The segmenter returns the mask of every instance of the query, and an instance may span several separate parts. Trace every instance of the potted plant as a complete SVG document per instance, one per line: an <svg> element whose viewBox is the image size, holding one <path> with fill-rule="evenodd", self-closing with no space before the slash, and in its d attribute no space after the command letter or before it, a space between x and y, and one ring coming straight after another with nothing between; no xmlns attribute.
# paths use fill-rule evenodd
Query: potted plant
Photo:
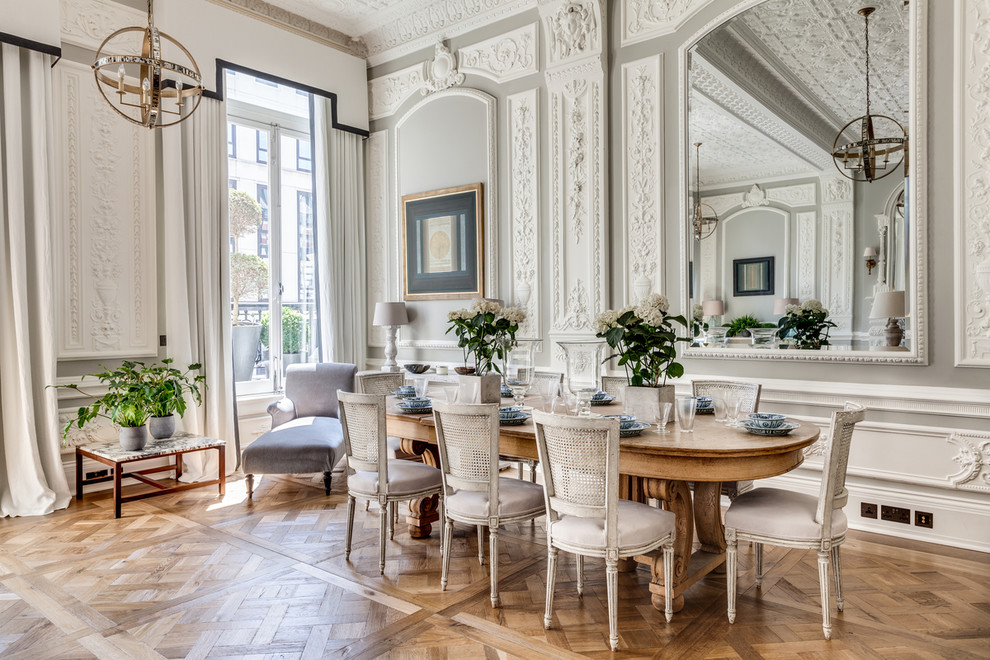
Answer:
<svg viewBox="0 0 990 660"><path fill-rule="evenodd" d="M193 372L201 370L201 363L191 364L184 372L172 366L173 359L163 359L161 364L155 364L142 368L141 375L150 388L150 408L149 431L152 437L157 439L169 437L175 432L175 414L182 418L187 406L185 395L189 393L198 405L202 403L202 391L205 387L205 376L201 374L193 375Z"/></svg>
<svg viewBox="0 0 990 660"><path fill-rule="evenodd" d="M817 299L807 299L800 305L787 305L785 309L785 316L781 317L778 323L778 335L783 338L789 335L793 338L795 347L801 349L820 350L822 346L828 346L828 339L829 329L837 327L835 323L828 319L829 312Z"/></svg>
<svg viewBox="0 0 990 660"><path fill-rule="evenodd" d="M97 397L82 390L78 384L59 385L55 387L75 390L94 399L89 405L78 408L75 418L71 419L64 428L63 437L67 436L73 426L81 428L87 423L101 417L109 420L120 427L119 440L122 448L127 451L135 451L143 449L147 441L147 428L146 423L151 413L152 388L141 374L142 364L125 360L114 370L101 365L105 371L82 378L95 377L108 388L104 395Z"/></svg>
<svg viewBox="0 0 990 660"><path fill-rule="evenodd" d="M704 319L703 304L694 304L692 308L691 328L692 334L692 345L699 344L704 340L704 335L709 331L709 325Z"/></svg>
<svg viewBox="0 0 990 660"><path fill-rule="evenodd" d="M722 326L727 328L726 337L750 337L749 328L754 327L761 327L761 322L754 316L748 314L735 318Z"/></svg>
<svg viewBox="0 0 990 660"><path fill-rule="evenodd" d="M469 354L473 355L477 376L462 376L462 378L479 378L476 384L480 392L480 401L484 403L499 402L501 388L500 379L501 369L499 365L505 355L505 346L514 342L519 326L526 318L526 312L518 307L503 307L499 302L481 299L475 302L470 309L462 309L451 311L448 315L449 326L446 333L454 332L458 338L458 347L462 348L466 368ZM474 385L476 381L468 381Z"/></svg>
<svg viewBox="0 0 990 660"><path fill-rule="evenodd" d="M282 359L283 369L289 365L301 362L304 347L308 345L310 340L309 325L301 312L293 307L282 306ZM262 327L260 339L262 346L269 348L269 337L270 315L266 311L262 316L261 323Z"/></svg>
<svg viewBox="0 0 990 660"><path fill-rule="evenodd" d="M238 238L257 229L262 225L262 208L254 198L244 191L229 189L228 210L230 235L233 239L234 251L230 256L230 290L232 301L232 349L235 382L251 380L257 355L261 332L261 325L254 323L242 323L239 318L239 302L245 295L261 299L268 288L269 272L267 263L257 255L237 252Z"/></svg>
<svg viewBox="0 0 990 660"><path fill-rule="evenodd" d="M666 382L668 377L677 378L684 374L684 366L677 362L677 342L691 342L691 337L678 337L674 330L675 323L688 328L688 323L682 315L669 315L669 303L666 297L658 294L649 294L635 306L629 306L620 310L607 310L596 317L596 336L602 338L616 352L605 359L619 358L617 364L625 369L629 385L626 389L625 400L628 405L638 401L649 404L674 401L674 388Z"/></svg>

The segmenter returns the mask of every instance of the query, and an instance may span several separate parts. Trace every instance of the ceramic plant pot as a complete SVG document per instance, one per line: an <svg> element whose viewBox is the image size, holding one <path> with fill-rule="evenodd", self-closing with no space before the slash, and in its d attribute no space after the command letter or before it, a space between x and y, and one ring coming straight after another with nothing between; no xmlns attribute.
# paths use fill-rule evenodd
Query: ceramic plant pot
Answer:
<svg viewBox="0 0 990 660"><path fill-rule="evenodd" d="M136 427L121 427L119 437L119 441L122 448L126 451L139 451L143 449L147 443L148 439L148 429L147 425L143 425Z"/></svg>
<svg viewBox="0 0 990 660"><path fill-rule="evenodd" d="M148 424L148 429L151 436L156 439L161 439L170 437L175 432L175 414L161 417L150 417Z"/></svg>

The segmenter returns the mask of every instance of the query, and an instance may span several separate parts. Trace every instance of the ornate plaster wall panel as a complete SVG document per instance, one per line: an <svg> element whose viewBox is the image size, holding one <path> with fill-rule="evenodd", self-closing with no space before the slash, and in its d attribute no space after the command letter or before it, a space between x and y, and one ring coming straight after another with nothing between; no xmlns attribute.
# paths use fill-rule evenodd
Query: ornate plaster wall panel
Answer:
<svg viewBox="0 0 990 660"><path fill-rule="evenodd" d="M722 292L718 290L717 253L717 247L721 240L724 228L716 228L716 235L700 242L700 275L699 287L701 295L699 300L724 300Z"/></svg>
<svg viewBox="0 0 990 660"><path fill-rule="evenodd" d="M838 324L831 334L836 336L850 333L852 326L853 261L852 257L853 237L853 205L851 201L846 203L823 205L821 229L821 262L822 266L821 301L830 312L830 318Z"/></svg>
<svg viewBox="0 0 990 660"><path fill-rule="evenodd" d="M388 191L388 130L372 132L365 143L366 155L366 235L367 239L366 254L366 261L368 265L367 286L369 303L367 312L368 344L374 347L383 347L385 343L385 329L372 324L374 309L373 302L390 300L388 293L388 207L387 203Z"/></svg>
<svg viewBox="0 0 990 660"><path fill-rule="evenodd" d="M545 27L548 68L558 67L590 56L597 57L602 53L602 43L603 35L601 11L598 0L570 0L562 2L544 0L541 10Z"/></svg>
<svg viewBox="0 0 990 660"><path fill-rule="evenodd" d="M990 493L990 435L986 434L956 432L952 434L947 440L949 444L957 446L959 450L953 461L961 466L959 472L949 476L948 481L955 488L985 492Z"/></svg>
<svg viewBox="0 0 990 660"><path fill-rule="evenodd" d="M621 26L621 47L675 32L681 25L698 11L711 2L711 0L621 0L620 16Z"/></svg>
<svg viewBox="0 0 990 660"><path fill-rule="evenodd" d="M526 309L527 319L520 327L520 337L541 338L540 295L542 288L540 268L540 234L539 211L540 197L539 174L540 166L538 89L533 89L507 97L508 113L508 127L511 169L509 184L513 285L513 302Z"/></svg>
<svg viewBox="0 0 990 660"><path fill-rule="evenodd" d="M704 202L713 208L720 217L731 209L742 206L745 200L744 192L731 193L709 196L702 192L702 198Z"/></svg>
<svg viewBox="0 0 990 660"><path fill-rule="evenodd" d="M626 261L627 259L625 290L627 302L634 303L651 292L663 292L664 253L662 199L660 184L662 177L661 155L663 150L661 113L662 109L661 91L663 87L660 54L622 65L622 80L623 120L622 124L623 154L623 217L625 221Z"/></svg>
<svg viewBox="0 0 990 660"><path fill-rule="evenodd" d="M457 59L448 47L442 41L436 43L434 49L434 57L424 64L424 84L420 91L424 96L430 93L441 91L464 82L464 74L457 70Z"/></svg>
<svg viewBox="0 0 990 660"><path fill-rule="evenodd" d="M58 176L59 224L56 235L58 296L58 357L64 359L141 356L157 354L157 263L154 194L154 133L120 119L95 88L90 67L63 61L54 74Z"/></svg>
<svg viewBox="0 0 990 660"><path fill-rule="evenodd" d="M956 0L956 71L955 75L956 149L955 238L955 362L957 366L990 367L990 163L986 156L990 146L990 106L986 103L990 95L990 42L986 38L986 31L990 18L990 0Z"/></svg>
<svg viewBox="0 0 990 660"><path fill-rule="evenodd" d="M424 65L418 64L387 75L379 77L369 81L369 114L371 121L392 115L405 101L423 88L425 81L423 73Z"/></svg>
<svg viewBox="0 0 990 660"><path fill-rule="evenodd" d="M770 188L766 194L768 200L792 207L808 206L812 206L816 204L816 185L812 183L798 185Z"/></svg>
<svg viewBox="0 0 990 660"><path fill-rule="evenodd" d="M60 0L61 25L62 41L96 51L108 35L124 27L147 25L147 14L116 2L105 0Z"/></svg>
<svg viewBox="0 0 990 660"><path fill-rule="evenodd" d="M534 23L458 50L459 69L463 73L480 75L500 83L505 82L539 72L538 45L538 25Z"/></svg>
<svg viewBox="0 0 990 660"><path fill-rule="evenodd" d="M816 248L817 212L796 213L797 233L797 286L796 295L801 299L812 298L816 296L816 287L817 265L816 258L817 252Z"/></svg>

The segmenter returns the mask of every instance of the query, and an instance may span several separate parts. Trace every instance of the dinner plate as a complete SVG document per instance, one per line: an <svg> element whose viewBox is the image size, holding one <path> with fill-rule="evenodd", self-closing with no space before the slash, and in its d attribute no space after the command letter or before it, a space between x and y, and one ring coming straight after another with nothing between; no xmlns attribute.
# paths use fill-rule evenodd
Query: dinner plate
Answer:
<svg viewBox="0 0 990 660"><path fill-rule="evenodd" d="M745 420L740 424L749 433L762 436L783 436L800 427L800 423L790 422L786 422L780 426L775 428L762 428L748 424Z"/></svg>
<svg viewBox="0 0 990 660"><path fill-rule="evenodd" d="M395 390L391 392L395 397L402 399L412 397L416 394L414 390L408 391Z"/></svg>
<svg viewBox="0 0 990 660"><path fill-rule="evenodd" d="M607 395L597 398L592 398L589 405L596 406L607 405L612 403L616 397L612 395Z"/></svg>
<svg viewBox="0 0 990 660"><path fill-rule="evenodd" d="M419 414L428 413L432 412L432 406L428 405L424 407L419 407L415 408L406 406L401 401L395 405L401 410L405 413L414 414Z"/></svg>
<svg viewBox="0 0 990 660"><path fill-rule="evenodd" d="M519 413L517 416L508 418L500 418L500 425L511 426L517 425L521 425L525 423L533 416L528 413Z"/></svg>
<svg viewBox="0 0 990 660"><path fill-rule="evenodd" d="M620 437L627 437L638 436L643 431L651 426L649 423L636 421L629 427L625 429L620 429Z"/></svg>

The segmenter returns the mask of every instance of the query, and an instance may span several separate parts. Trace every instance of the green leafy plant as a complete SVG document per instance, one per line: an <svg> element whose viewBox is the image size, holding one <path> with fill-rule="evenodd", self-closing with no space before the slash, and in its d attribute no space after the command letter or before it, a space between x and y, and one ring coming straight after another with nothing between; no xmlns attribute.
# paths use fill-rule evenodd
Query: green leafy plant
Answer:
<svg viewBox="0 0 990 660"><path fill-rule="evenodd" d="M152 387L143 378L141 374L142 363L124 360L120 366L114 369L101 365L104 371L81 378L94 377L107 386L108 390L104 395L97 397L82 390L78 384L59 385L54 387L75 390L94 399L89 405L78 408L76 417L68 422L63 431L63 436L67 436L73 426L80 428L99 417L105 418L122 427L138 427L145 424L151 413Z"/></svg>
<svg viewBox="0 0 990 660"><path fill-rule="evenodd" d="M185 394L190 394L197 405L202 404L202 393L206 386L204 375L192 373L202 369L200 363L191 364L184 372L172 366L173 359L163 359L161 364L154 364L141 369L141 377L150 387L150 414L155 417L163 417L176 413L181 419L187 407Z"/></svg>
<svg viewBox="0 0 990 660"><path fill-rule="evenodd" d="M735 318L722 326L729 328L726 334L727 337L742 336L749 336L748 328L753 327L761 327L761 322L753 316L748 314Z"/></svg>
<svg viewBox="0 0 990 660"><path fill-rule="evenodd" d="M293 307L283 306L282 311L282 350L283 354L299 353L305 345L309 345L310 337L310 328L302 313ZM261 344L267 348L269 344L269 335L270 315L266 311L262 316L262 323Z"/></svg>
<svg viewBox="0 0 990 660"><path fill-rule="evenodd" d="M514 342L519 326L526 318L526 312L517 307L503 307L498 302L486 300L477 300L470 309L462 309L451 311L448 315L449 326L445 334L454 332L458 338L458 346L462 348L466 366L468 353L473 354L477 373L482 374L493 372L501 374L499 362L504 359L506 345Z"/></svg>
<svg viewBox="0 0 990 660"><path fill-rule="evenodd" d="M230 258L230 291L233 302L232 313L233 323L237 325L240 298L251 295L261 298L268 285L269 271L267 263L257 255L237 253L231 253Z"/></svg>
<svg viewBox="0 0 990 660"><path fill-rule="evenodd" d="M690 324L693 338L697 339L697 338L706 333L709 329L709 324L704 321L703 305L699 304L694 304L692 308L692 316Z"/></svg>
<svg viewBox="0 0 990 660"><path fill-rule="evenodd" d="M837 327L835 323L828 319L829 312L817 299L806 299L802 305L788 305L785 309L785 316L781 317L777 325L779 329L777 334L782 338L792 335L796 348L816 350L824 346L829 345L828 336L830 328Z"/></svg>
<svg viewBox="0 0 990 660"><path fill-rule="evenodd" d="M669 305L667 298L658 294L649 294L636 307L630 306L618 311L608 310L599 315L596 320L596 335L605 339L609 346L617 352L606 359L618 358L618 365L625 368L630 385L656 387L667 384L665 379L681 377L685 371L682 365L676 361L676 342L691 342L691 337L678 337L674 330L674 322L689 330L689 324L683 316L668 315Z"/></svg>

